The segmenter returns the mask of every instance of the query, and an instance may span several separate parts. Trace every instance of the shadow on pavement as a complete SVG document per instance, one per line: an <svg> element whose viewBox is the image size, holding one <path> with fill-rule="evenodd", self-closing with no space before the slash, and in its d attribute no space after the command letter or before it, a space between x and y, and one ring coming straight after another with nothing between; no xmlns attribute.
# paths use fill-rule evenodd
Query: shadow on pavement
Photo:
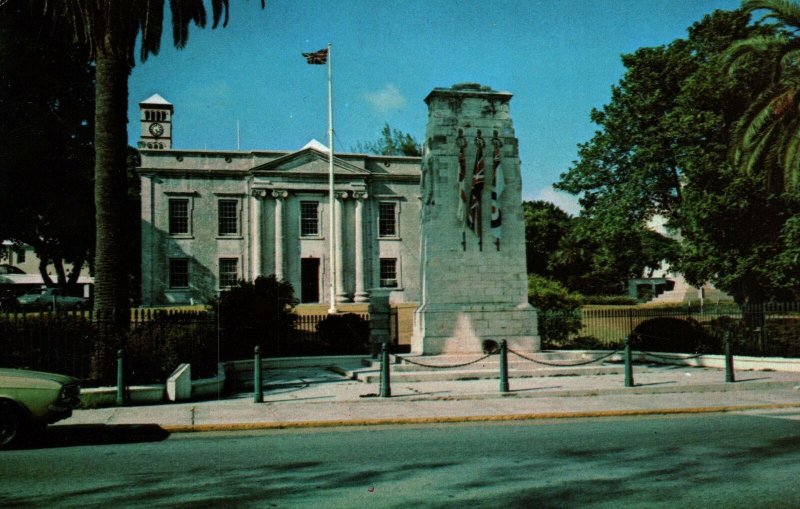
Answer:
<svg viewBox="0 0 800 509"><path fill-rule="evenodd" d="M57 425L46 428L42 433L31 438L19 446L20 449L39 449L94 445L126 444L165 441L171 434L156 424L139 424L117 425L85 424L83 425Z"/></svg>

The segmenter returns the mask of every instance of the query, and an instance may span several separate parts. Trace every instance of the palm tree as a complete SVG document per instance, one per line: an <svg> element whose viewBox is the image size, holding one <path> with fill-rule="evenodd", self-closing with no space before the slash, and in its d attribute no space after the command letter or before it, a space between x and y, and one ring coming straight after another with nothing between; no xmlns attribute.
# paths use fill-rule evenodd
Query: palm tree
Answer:
<svg viewBox="0 0 800 509"><path fill-rule="evenodd" d="M800 36L800 6L790 0L744 0L742 9L750 13L762 10L766 12L762 19L774 20L772 33L768 35L758 35L733 43L724 54L724 67L730 72L748 63L766 64L771 71L764 88L757 92L734 129L732 149L730 155L731 162L746 173L760 171L764 172L769 189L776 192L795 190L800 182Z"/></svg>
<svg viewBox="0 0 800 509"><path fill-rule="evenodd" d="M91 58L96 64L95 158L95 176L94 189L96 214L95 291L94 310L99 315L112 316L116 325L127 327L129 307L128 278L125 261L126 232L125 228L127 128L128 79L135 62L135 44L141 34L140 60L144 61L159 51L163 25L164 0L40 0L46 12L68 23L73 30L75 38L88 44ZM180 49L187 43L191 22L200 28L206 25L207 15L203 0L170 0L174 46ZM229 0L211 0L213 28L228 21ZM266 0L261 0L262 9Z"/></svg>

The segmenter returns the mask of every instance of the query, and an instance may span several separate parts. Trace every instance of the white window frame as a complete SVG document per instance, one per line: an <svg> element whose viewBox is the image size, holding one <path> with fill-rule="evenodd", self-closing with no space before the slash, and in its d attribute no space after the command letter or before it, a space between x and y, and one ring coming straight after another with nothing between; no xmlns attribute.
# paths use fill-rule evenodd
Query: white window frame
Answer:
<svg viewBox="0 0 800 509"><path fill-rule="evenodd" d="M400 225L399 217L400 211L400 204L398 200L379 200L377 203L377 219L376 223L377 229L377 237L380 239L400 239L400 233L399 229ZM382 204L392 205L394 210L393 211L394 215L393 220L394 230L394 234L382 234Z"/></svg>
<svg viewBox="0 0 800 509"><path fill-rule="evenodd" d="M191 260L187 257L170 257L168 261L168 282L168 288L173 289L187 289L190 287L191 279ZM186 286L181 286L173 285L173 261L177 261L182 260L186 262Z"/></svg>
<svg viewBox="0 0 800 509"><path fill-rule="evenodd" d="M306 239L311 238L322 238L321 206L320 200L305 199L301 199L299 202L299 236ZM316 233L304 233L304 222L303 205L307 203L313 203L316 207Z"/></svg>
<svg viewBox="0 0 800 509"><path fill-rule="evenodd" d="M236 257L225 257L223 256L218 258L218 287L221 289L227 289L232 287L236 285L240 278L240 259ZM222 269L223 261L228 262L233 260L235 272L234 270L235 277L231 284L223 284L223 274ZM230 274L227 271L226 274Z"/></svg>
<svg viewBox="0 0 800 509"><path fill-rule="evenodd" d="M236 196L217 196L217 234L218 238L237 238L242 236L242 200ZM235 218L234 216L235 226L234 231L224 233L221 231L222 221L222 202L233 203L233 208L235 212Z"/></svg>
<svg viewBox="0 0 800 509"><path fill-rule="evenodd" d="M391 288L395 289L400 288L400 280L399 259L395 257L381 257L379 260L378 269L379 287L384 288ZM394 261L394 278L383 278L383 261ZM393 280L394 284L389 283Z"/></svg>
<svg viewBox="0 0 800 509"><path fill-rule="evenodd" d="M166 226L164 229L170 238L192 238L194 230L193 212L196 193L192 192L176 192L168 191L164 193L167 197L166 216ZM188 200L187 207L187 233L170 233L170 207L169 203L173 200Z"/></svg>

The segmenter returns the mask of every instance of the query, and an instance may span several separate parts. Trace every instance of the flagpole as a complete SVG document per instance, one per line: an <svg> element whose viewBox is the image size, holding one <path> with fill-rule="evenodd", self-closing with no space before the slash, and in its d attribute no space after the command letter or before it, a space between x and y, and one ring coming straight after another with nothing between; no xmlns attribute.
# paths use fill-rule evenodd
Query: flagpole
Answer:
<svg viewBox="0 0 800 509"><path fill-rule="evenodd" d="M330 42L327 47L328 79L328 115L329 167L329 235L330 291L330 305L328 314L337 314L336 301L336 252L335 207L334 184L333 133L332 83L332 45Z"/></svg>

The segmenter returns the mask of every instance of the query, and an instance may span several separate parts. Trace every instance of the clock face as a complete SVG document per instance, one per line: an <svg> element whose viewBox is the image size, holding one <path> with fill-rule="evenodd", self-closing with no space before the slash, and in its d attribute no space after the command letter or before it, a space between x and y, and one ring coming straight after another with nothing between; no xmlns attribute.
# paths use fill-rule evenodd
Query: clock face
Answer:
<svg viewBox="0 0 800 509"><path fill-rule="evenodd" d="M153 136L158 137L162 136L164 132L164 127L159 123L154 123L149 126L149 131Z"/></svg>

